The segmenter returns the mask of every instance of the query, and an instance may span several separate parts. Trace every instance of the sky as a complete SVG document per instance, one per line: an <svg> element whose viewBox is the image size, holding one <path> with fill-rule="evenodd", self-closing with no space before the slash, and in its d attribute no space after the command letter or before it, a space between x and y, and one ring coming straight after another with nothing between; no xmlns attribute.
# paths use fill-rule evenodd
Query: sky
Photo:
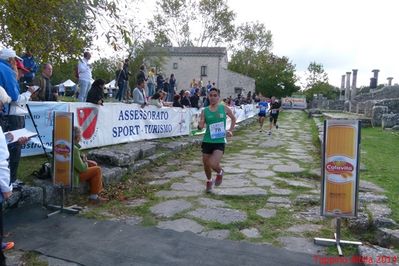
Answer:
<svg viewBox="0 0 399 266"><path fill-rule="evenodd" d="M399 0L261 0L228 0L229 7L235 11L237 15L236 22L241 23L249 20L262 22L273 35L273 52L279 56L287 56L295 65L299 75L303 75L310 63L314 61L322 65L328 75L330 84L340 87L341 83L341 76L353 69L358 69L357 87L369 86L373 69L380 69L378 83L383 84L387 83L386 77L393 77L393 83L399 83L399 39L398 24Z"/></svg>
<svg viewBox="0 0 399 266"><path fill-rule="evenodd" d="M357 87L369 86L373 69L380 69L378 84L387 84L387 77L393 77L393 83L399 83L399 31L397 31L399 10L399 0L246 0L227 0L228 5L236 14L236 25L246 22L257 21L263 23L273 36L273 47L272 52L279 56L287 56L296 67L297 73L302 79L298 85L305 84L305 72L311 62L322 64L329 78L330 85L341 87L341 76L353 69L358 69ZM152 18L156 0L143 0L129 5L133 10L126 10L127 13L138 12L143 20Z"/></svg>

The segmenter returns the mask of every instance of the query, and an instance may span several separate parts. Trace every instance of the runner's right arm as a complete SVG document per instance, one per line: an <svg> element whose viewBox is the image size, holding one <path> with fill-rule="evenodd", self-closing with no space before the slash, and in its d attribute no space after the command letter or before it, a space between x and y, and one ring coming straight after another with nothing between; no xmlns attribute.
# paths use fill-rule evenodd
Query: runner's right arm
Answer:
<svg viewBox="0 0 399 266"><path fill-rule="evenodd" d="M205 120L204 111L203 109L200 116L200 120L198 125L198 129L201 130L205 127Z"/></svg>

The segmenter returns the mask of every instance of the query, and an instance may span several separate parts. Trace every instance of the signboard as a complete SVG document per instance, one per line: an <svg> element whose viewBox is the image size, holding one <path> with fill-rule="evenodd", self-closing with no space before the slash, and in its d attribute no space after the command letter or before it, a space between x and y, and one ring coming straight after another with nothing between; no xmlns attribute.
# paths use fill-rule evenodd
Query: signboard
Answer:
<svg viewBox="0 0 399 266"><path fill-rule="evenodd" d="M297 95L290 97L282 98L281 101L282 108L287 109L305 109L307 108L306 97L304 96Z"/></svg>
<svg viewBox="0 0 399 266"><path fill-rule="evenodd" d="M53 185L61 185L68 188L72 187L73 165L73 113L65 112L54 112L54 119L53 142L54 159L53 162Z"/></svg>
<svg viewBox="0 0 399 266"><path fill-rule="evenodd" d="M359 162L360 126L360 122L356 120L326 120L324 123L323 161L322 174L322 199L321 214L326 216L343 217L356 217L358 204L358 188L359 180L358 176Z"/></svg>

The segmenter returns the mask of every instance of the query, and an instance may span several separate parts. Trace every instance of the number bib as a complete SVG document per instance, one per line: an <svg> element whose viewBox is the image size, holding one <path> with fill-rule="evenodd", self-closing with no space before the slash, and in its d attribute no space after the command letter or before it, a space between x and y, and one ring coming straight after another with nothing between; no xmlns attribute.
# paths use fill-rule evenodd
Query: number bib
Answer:
<svg viewBox="0 0 399 266"><path fill-rule="evenodd" d="M272 109L271 112L273 114L277 114L277 109Z"/></svg>
<svg viewBox="0 0 399 266"><path fill-rule="evenodd" d="M210 135L211 139L223 138L226 136L226 132L224 122L217 122L219 123L214 123L209 125Z"/></svg>

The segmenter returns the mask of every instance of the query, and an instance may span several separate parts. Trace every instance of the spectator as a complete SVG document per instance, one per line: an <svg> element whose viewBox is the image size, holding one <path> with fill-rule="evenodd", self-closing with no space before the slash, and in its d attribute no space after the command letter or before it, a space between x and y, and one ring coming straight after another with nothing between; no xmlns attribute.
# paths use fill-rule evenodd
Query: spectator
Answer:
<svg viewBox="0 0 399 266"><path fill-rule="evenodd" d="M139 73L138 71L136 78L137 82L140 80L147 81L147 79L145 75L145 66L143 65L141 65L139 69Z"/></svg>
<svg viewBox="0 0 399 266"><path fill-rule="evenodd" d="M199 93L199 89L197 89L194 94L194 95L190 97L191 107L199 109L199 102L200 98Z"/></svg>
<svg viewBox="0 0 399 266"><path fill-rule="evenodd" d="M125 87L125 83L127 82L126 78L127 75L123 66L124 66L122 62L120 62L118 66L118 70L116 72L116 77L115 81L118 87L118 91L115 97L117 100L122 101L124 94Z"/></svg>
<svg viewBox="0 0 399 266"><path fill-rule="evenodd" d="M85 155L80 153L80 147L79 143L81 140L81 129L75 126L73 134L74 138L73 158L74 172L74 177L76 184L86 181L89 182L90 189L89 202L94 203L101 203L107 200L99 196L99 193L103 190L102 177L102 173L101 169L96 162L87 159Z"/></svg>
<svg viewBox="0 0 399 266"><path fill-rule="evenodd" d="M148 97L150 97L154 95L155 89L155 69L153 68L151 68L148 74L147 84L148 92Z"/></svg>
<svg viewBox="0 0 399 266"><path fill-rule="evenodd" d="M58 99L58 93L55 87L52 86L50 79L51 78L53 69L51 64L47 63L43 65L42 73L41 73L40 77L35 77L37 78L33 81L33 85L39 86L39 89L30 97L34 101L57 101Z"/></svg>
<svg viewBox="0 0 399 266"><path fill-rule="evenodd" d="M2 100L0 103L0 115L4 117L0 121L0 125L4 131L19 129L24 127L25 105L34 89L29 88L28 91L20 95L19 92L19 87L17 79L21 78L24 72L18 70L18 66L26 71L20 61L18 61L15 51L5 48L0 51L0 86L5 90L2 90ZM10 159L11 183L15 183L20 156L20 146L26 143L28 139L24 137L21 137L16 144L9 145L8 149L11 149L12 155ZM21 113L17 113L15 109L21 109ZM9 103L7 111L4 106Z"/></svg>
<svg viewBox="0 0 399 266"><path fill-rule="evenodd" d="M79 60L78 67L79 85L80 89L79 93L79 97L78 97L80 102L85 102L86 100L87 94L89 89L90 89L92 77L92 68L90 64L89 65L89 61L91 58L91 53L87 51L82 55L85 55L83 59Z"/></svg>
<svg viewBox="0 0 399 266"><path fill-rule="evenodd" d="M157 79L156 78L157 86L157 91L162 90L163 88L164 79L161 72L158 72Z"/></svg>
<svg viewBox="0 0 399 266"><path fill-rule="evenodd" d="M190 97L190 93L189 91L185 91L182 99L181 100L181 104L185 107L191 107Z"/></svg>
<svg viewBox="0 0 399 266"><path fill-rule="evenodd" d="M123 66L124 74L124 94L121 96L125 99L129 101L132 94L132 92L130 92L129 85L129 76L132 74L129 71L129 59L125 59Z"/></svg>
<svg viewBox="0 0 399 266"><path fill-rule="evenodd" d="M161 100L161 96L160 92L156 92L151 98L149 101L150 106L151 105L154 105L158 107L159 108L163 107L162 106Z"/></svg>
<svg viewBox="0 0 399 266"><path fill-rule="evenodd" d="M27 49L25 54L22 56L23 64L28 71L29 72L25 73L22 79L23 82L30 83L34 80L36 73L38 69L38 66L32 54L32 50L28 49Z"/></svg>
<svg viewBox="0 0 399 266"><path fill-rule="evenodd" d="M208 83L206 89L208 93L212 87L211 82L212 81L208 81ZM202 95L200 96L204 96L206 95Z"/></svg>
<svg viewBox="0 0 399 266"><path fill-rule="evenodd" d="M146 102L145 91L144 93L145 81L141 79L137 81L137 87L134 89L133 94L133 103L136 103L141 105L141 108L144 108L147 103Z"/></svg>
<svg viewBox="0 0 399 266"><path fill-rule="evenodd" d="M171 102L173 101L173 96L175 95L176 79L174 74L172 73L169 80L169 87L167 93L168 91L168 95L167 100Z"/></svg>
<svg viewBox="0 0 399 266"><path fill-rule="evenodd" d="M184 107L180 102L180 96L181 95L177 94L175 95L174 96L173 102L172 106L175 107L179 107L184 108Z"/></svg>
<svg viewBox="0 0 399 266"><path fill-rule="evenodd" d="M104 91L105 81L102 79L98 79L94 81L88 93L86 102L89 102L94 104L103 105L104 101Z"/></svg>
<svg viewBox="0 0 399 266"><path fill-rule="evenodd" d="M60 84L59 87L58 92L59 96L64 96L65 94L65 88L64 84Z"/></svg>
<svg viewBox="0 0 399 266"><path fill-rule="evenodd" d="M5 265L5 258L3 253L3 249L4 250L10 249L14 247L14 242L2 242L4 233L3 230L3 212L2 203L10 197L12 193L12 186L10 186L10 174L7 161L9 154L7 148L6 139L1 126L0 126L0 202L1 206L0 211L0 243L2 243L0 254L0 265Z"/></svg>

